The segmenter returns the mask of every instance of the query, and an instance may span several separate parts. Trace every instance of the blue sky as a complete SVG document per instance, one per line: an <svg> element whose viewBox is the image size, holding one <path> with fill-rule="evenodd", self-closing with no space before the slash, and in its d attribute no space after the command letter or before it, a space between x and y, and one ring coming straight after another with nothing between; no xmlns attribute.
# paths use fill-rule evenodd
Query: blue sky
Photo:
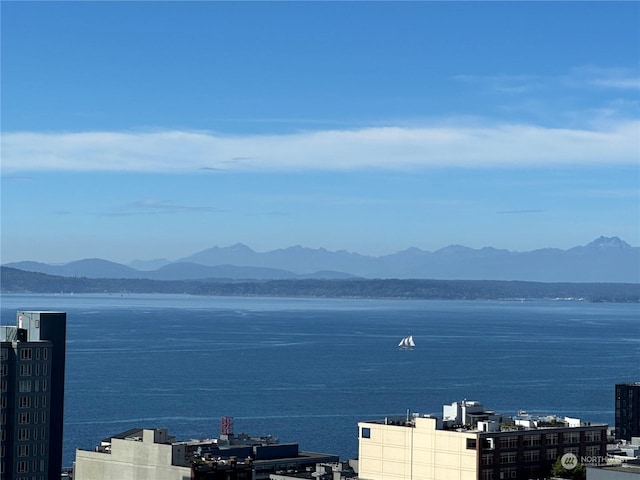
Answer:
<svg viewBox="0 0 640 480"><path fill-rule="evenodd" d="M454 243L479 248L489 245L519 251L586 244L600 235L618 236L635 246L640 245L640 10L639 2L405 2L280 2L6 2L1 2L2 262L30 260L59 263L92 256L125 263L134 259L179 258L214 245L225 246L241 241L259 252L295 245L380 255L412 247L433 251Z"/></svg>

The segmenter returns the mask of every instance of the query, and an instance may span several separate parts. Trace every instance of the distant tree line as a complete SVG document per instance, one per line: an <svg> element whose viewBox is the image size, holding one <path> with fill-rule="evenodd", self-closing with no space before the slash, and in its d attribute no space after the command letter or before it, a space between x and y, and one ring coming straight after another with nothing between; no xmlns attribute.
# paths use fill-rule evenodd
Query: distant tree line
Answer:
<svg viewBox="0 0 640 480"><path fill-rule="evenodd" d="M230 296L322 297L331 298L361 298L474 300L483 299L495 300L572 298L595 302L640 302L640 284L586 283L546 283L517 281L449 280L347 279L241 280L225 279L168 281L144 279L95 279L83 277L62 277L24 271L7 267L0 267L0 290L6 293L58 293L62 292L89 293L178 293L197 295Z"/></svg>

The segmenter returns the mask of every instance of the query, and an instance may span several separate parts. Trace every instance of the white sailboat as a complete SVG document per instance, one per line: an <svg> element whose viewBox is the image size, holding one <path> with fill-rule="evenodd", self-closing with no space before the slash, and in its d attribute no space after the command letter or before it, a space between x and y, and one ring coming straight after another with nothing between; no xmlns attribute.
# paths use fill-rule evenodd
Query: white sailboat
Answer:
<svg viewBox="0 0 640 480"><path fill-rule="evenodd" d="M403 338L398 345L399 348L405 350L409 350L414 348L415 347L415 343L413 338L412 335L410 335Z"/></svg>

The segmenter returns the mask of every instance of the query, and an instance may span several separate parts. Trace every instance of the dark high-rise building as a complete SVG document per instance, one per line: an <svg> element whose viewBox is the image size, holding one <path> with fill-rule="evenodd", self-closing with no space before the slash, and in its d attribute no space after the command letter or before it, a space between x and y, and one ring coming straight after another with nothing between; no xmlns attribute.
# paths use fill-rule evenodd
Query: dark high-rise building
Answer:
<svg viewBox="0 0 640 480"><path fill-rule="evenodd" d="M1 326L0 331L0 474L2 479L21 480L59 480L62 468L64 392L66 339L66 312L18 311L16 326Z"/></svg>
<svg viewBox="0 0 640 480"><path fill-rule="evenodd" d="M615 384L615 426L616 438L620 439L631 440L631 437L640 437L640 382L633 382L629 383Z"/></svg>

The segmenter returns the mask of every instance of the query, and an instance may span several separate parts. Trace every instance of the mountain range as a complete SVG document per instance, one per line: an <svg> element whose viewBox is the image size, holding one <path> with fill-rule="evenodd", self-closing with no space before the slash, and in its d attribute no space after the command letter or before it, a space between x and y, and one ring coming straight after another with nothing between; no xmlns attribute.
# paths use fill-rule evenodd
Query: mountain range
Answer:
<svg viewBox="0 0 640 480"><path fill-rule="evenodd" d="M640 283L640 248L631 246L617 237L600 237L588 244L567 249L547 248L523 252L517 252L489 247L478 249L454 245L432 252L413 247L393 254L376 257L340 250L313 249L297 246L265 252L257 252L241 243L226 247L215 246L172 262L164 259L148 261L137 260L128 265L97 259L84 259L61 265L54 265L30 261L9 263L4 266L28 271L68 277L145 279L162 280L191 280L212 278L269 280L274 279L330 279L373 278L464 280L512 280L544 282L611 283Z"/></svg>

